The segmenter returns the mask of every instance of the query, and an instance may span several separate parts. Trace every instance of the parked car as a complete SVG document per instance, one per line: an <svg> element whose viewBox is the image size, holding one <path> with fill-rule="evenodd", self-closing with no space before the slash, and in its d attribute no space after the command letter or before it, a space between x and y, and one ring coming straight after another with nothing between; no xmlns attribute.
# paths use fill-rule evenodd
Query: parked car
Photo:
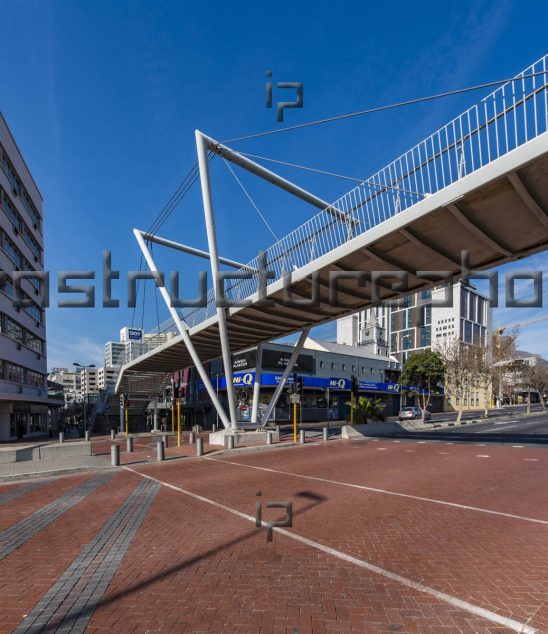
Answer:
<svg viewBox="0 0 548 634"><path fill-rule="evenodd" d="M399 420L422 419L422 413L419 407L403 407L400 411L398 416ZM427 409L425 412L424 420L427 421L431 419L431 412Z"/></svg>

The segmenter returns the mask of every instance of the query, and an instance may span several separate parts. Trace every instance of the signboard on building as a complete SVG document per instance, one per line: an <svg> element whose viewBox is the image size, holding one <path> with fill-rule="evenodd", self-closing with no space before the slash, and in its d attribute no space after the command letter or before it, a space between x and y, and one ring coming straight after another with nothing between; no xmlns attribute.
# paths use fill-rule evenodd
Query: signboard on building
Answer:
<svg viewBox="0 0 548 634"><path fill-rule="evenodd" d="M291 352L277 351L279 350L263 349L262 364L264 369L274 369L283 370L288 364L291 356ZM294 371L301 372L313 373L315 369L314 358L312 355L300 354L294 367Z"/></svg>
<svg viewBox="0 0 548 634"><path fill-rule="evenodd" d="M254 349L240 354L233 355L232 360L232 370L235 372L251 368L255 368L256 364L256 353L258 352Z"/></svg>
<svg viewBox="0 0 548 634"><path fill-rule="evenodd" d="M128 328L128 336L129 340L138 341L142 341L143 334L141 329L136 329Z"/></svg>

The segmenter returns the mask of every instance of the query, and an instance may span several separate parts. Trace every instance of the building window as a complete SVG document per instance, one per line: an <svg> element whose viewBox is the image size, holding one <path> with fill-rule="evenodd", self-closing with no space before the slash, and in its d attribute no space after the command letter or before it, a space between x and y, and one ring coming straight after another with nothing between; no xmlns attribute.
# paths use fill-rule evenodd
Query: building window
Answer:
<svg viewBox="0 0 548 634"><path fill-rule="evenodd" d="M431 345L431 327L429 326L425 326L427 327L422 327L421 329L420 338L421 336L420 343L421 347L426 347Z"/></svg>
<svg viewBox="0 0 548 634"><path fill-rule="evenodd" d="M319 363L319 367L322 368L324 368L324 361L320 361Z"/></svg>
<svg viewBox="0 0 548 634"><path fill-rule="evenodd" d="M332 362L331 364L331 368L332 370L335 369L335 363Z"/></svg>
<svg viewBox="0 0 548 634"><path fill-rule="evenodd" d="M20 366L11 363L7 363L7 379L10 381L21 383L23 382L24 373L24 369Z"/></svg>
<svg viewBox="0 0 548 634"><path fill-rule="evenodd" d="M342 370L345 371L346 369L346 364L343 363L342 366Z"/></svg>
<svg viewBox="0 0 548 634"><path fill-rule="evenodd" d="M411 331L408 331L402 334L402 350L406 351L412 348L412 335Z"/></svg>

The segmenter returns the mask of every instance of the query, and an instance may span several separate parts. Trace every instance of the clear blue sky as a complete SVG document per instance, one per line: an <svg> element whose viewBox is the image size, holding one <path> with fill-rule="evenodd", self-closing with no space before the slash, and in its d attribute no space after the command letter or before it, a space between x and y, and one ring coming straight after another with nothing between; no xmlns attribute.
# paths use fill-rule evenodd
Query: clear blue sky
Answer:
<svg viewBox="0 0 548 634"><path fill-rule="evenodd" d="M3 0L0 46L2 110L44 196L46 263L54 278L59 270L101 269L101 252L112 249L114 266L124 272L139 268L139 252L130 229L147 228L195 160L194 129L199 128L220 140L275 127L275 111L264 108L265 70L272 70L272 81L304 81L304 109L287 111L287 125L511 76L546 53L548 4L542 0L524 3L496 0L450 2L386 3L280 2L266 6L256 2L217 2L70 0ZM365 178L481 96L476 94L235 145L240 149ZM119 328L132 322L132 309L58 309L48 309L48 366L101 361L105 341L118 338ZM228 257L248 261L272 239L220 160L213 164L221 252ZM279 236L308 219L313 210L258 185L245 174L241 177ZM163 227L160 233L197 246L206 246L199 191L196 187ZM288 171L282 172L330 200L349 189L344 181ZM548 355L546 325L524 331L521 345ZM165 256L161 265L186 271L189 277L204 264L185 257L176 259ZM143 324L149 329L157 323L154 302L147 301ZM519 321L530 313L515 311L496 316L500 323ZM113 283L115 294L125 306L125 281ZM546 258L538 256L518 267L542 268ZM318 336L333 337L334 325L322 328ZM136 326L143 321L140 307L133 318ZM160 298L160 319L167 317Z"/></svg>

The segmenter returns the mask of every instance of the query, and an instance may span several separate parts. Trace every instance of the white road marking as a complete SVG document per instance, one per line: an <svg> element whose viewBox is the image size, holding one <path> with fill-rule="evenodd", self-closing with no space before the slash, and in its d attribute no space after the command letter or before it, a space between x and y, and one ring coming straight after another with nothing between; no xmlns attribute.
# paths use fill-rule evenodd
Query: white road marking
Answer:
<svg viewBox="0 0 548 634"><path fill-rule="evenodd" d="M516 423L520 422L516 420L513 420L509 421L501 422L497 422L493 423L496 425L507 425L511 423Z"/></svg>
<svg viewBox="0 0 548 634"><path fill-rule="evenodd" d="M488 455L480 455L482 454L478 455L475 457L482 458L490 458L490 456Z"/></svg>
<svg viewBox="0 0 548 634"><path fill-rule="evenodd" d="M450 455L449 452L438 452L439 455Z"/></svg>
<svg viewBox="0 0 548 634"><path fill-rule="evenodd" d="M405 577L338 550L279 527L274 527L275 531L289 538L309 546L322 552L352 564L405 586L427 594L442 602L467 612L479 618L485 619L515 631L527 634L537 634L537 630L523 623L478 606ZM197 500L208 504L232 514L251 523L255 524L255 517L243 513L233 508L206 497L196 494L182 488L159 479L139 472L129 467L123 467L127 470L139 476L152 481ZM262 525L266 527L266 522L262 520Z"/></svg>
<svg viewBox="0 0 548 634"><path fill-rule="evenodd" d="M512 448L524 448L524 446L522 445L513 445Z"/></svg>
<svg viewBox="0 0 548 634"><path fill-rule="evenodd" d="M382 447L380 447L375 450L379 450L382 451L387 449L383 447Z"/></svg>
<svg viewBox="0 0 548 634"><path fill-rule="evenodd" d="M293 473L271 468L255 466L212 457L206 457L203 459L226 464L230 464L235 466L300 478L353 488L370 492L383 494L442 505L454 508L485 513L503 517L536 523L548 526L548 520L534 518L477 507L441 500L397 492L356 484L332 480L315 476Z"/></svg>
<svg viewBox="0 0 548 634"><path fill-rule="evenodd" d="M404 451L409 452L414 452L417 450L411 449L407 449Z"/></svg>
<svg viewBox="0 0 548 634"><path fill-rule="evenodd" d="M540 459L536 458L525 458L524 461L537 461Z"/></svg>

